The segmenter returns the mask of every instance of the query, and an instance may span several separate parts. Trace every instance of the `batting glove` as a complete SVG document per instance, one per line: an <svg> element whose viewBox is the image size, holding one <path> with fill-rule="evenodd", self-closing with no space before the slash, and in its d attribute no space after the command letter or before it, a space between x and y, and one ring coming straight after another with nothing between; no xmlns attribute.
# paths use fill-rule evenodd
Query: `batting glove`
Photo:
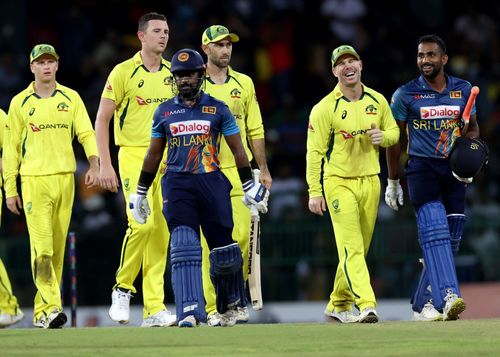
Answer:
<svg viewBox="0 0 500 357"><path fill-rule="evenodd" d="M136 222L140 224L145 224L147 220L148 215L151 213L149 205L147 199L146 195L138 194L133 192L130 196L130 200L129 207L132 215Z"/></svg>
<svg viewBox="0 0 500 357"><path fill-rule="evenodd" d="M398 211L398 202L401 207L404 201L403 198L403 191L399 179L393 180L388 178L388 184L386 188L385 195L385 201L388 206L393 210Z"/></svg>
<svg viewBox="0 0 500 357"><path fill-rule="evenodd" d="M250 208L253 206L261 213L265 214L268 210L267 206L270 193L269 192L264 185L262 185L258 180L258 176L253 181L249 180L243 184L243 189L245 193L244 197L242 198L243 202L246 206Z"/></svg>

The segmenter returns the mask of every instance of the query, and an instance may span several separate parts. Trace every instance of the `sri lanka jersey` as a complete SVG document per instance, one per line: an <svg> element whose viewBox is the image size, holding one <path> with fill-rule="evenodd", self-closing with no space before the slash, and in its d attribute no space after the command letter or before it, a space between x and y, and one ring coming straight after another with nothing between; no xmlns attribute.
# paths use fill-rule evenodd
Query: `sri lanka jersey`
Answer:
<svg viewBox="0 0 500 357"><path fill-rule="evenodd" d="M166 138L168 151L167 158L167 171L174 172L187 172L195 174L201 174L215 171L220 169L220 165L217 150L221 133L225 136L234 135L240 132L235 120L227 105L204 92L194 107L188 107L181 103L177 96L163 103L156 109L153 120L152 138Z"/></svg>
<svg viewBox="0 0 500 357"><path fill-rule="evenodd" d="M422 76L398 88L393 96L390 104L394 119L407 122L408 146L407 151L410 156L414 156L434 158L446 158L449 154L451 148L456 137L460 136L462 124L461 117L471 90L471 84L465 80L447 75L447 86L443 92L439 93L432 88ZM471 114L475 114L476 110L474 105Z"/></svg>

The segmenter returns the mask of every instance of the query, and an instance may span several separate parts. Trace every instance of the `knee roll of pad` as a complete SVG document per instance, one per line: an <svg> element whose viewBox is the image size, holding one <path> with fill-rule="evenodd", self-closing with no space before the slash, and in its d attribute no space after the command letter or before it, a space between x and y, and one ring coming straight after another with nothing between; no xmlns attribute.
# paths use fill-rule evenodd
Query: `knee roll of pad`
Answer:
<svg viewBox="0 0 500 357"><path fill-rule="evenodd" d="M170 247L170 254L172 269L172 283L175 297L177 320L179 321L190 315L194 315L201 323L206 321L205 303L202 284L201 265L202 254L200 242L198 235L192 228L185 226L181 226L174 229L171 234Z"/></svg>
<svg viewBox="0 0 500 357"><path fill-rule="evenodd" d="M246 293L243 279L242 264L243 263L241 251L237 243L222 247L213 249L210 254L210 276L216 292L216 304L218 313L224 313L230 308L237 306L247 306Z"/></svg>
<svg viewBox="0 0 500 357"><path fill-rule="evenodd" d="M450 233L445 209L442 203L438 201L435 201L424 204L419 210L417 214L417 219L419 242L423 252L425 264L431 287L434 305L437 309L441 309L444 305L444 298L447 294L447 290L450 289L455 293L460 296L454 261L450 241Z"/></svg>

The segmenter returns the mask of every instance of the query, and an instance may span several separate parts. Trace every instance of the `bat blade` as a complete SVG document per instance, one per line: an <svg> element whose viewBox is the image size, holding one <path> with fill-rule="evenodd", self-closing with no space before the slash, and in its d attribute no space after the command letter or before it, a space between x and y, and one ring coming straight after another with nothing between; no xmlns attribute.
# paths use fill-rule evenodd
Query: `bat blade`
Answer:
<svg viewBox="0 0 500 357"><path fill-rule="evenodd" d="M249 251L248 280L250 295L253 310L260 310L263 308L263 304L261 284L260 250L260 218L257 212L252 212L250 230Z"/></svg>
<svg viewBox="0 0 500 357"><path fill-rule="evenodd" d="M462 131L462 135L463 137L466 133L468 129L471 112L476 98L480 91L479 87L475 86L471 87L471 92L463 112L462 117L464 124Z"/></svg>

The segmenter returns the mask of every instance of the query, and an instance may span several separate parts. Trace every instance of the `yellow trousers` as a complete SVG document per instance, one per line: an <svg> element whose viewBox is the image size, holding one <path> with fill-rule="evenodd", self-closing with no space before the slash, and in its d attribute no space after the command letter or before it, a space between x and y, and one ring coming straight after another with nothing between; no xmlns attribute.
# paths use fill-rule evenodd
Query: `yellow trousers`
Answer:
<svg viewBox="0 0 500 357"><path fill-rule="evenodd" d="M244 193L239 175L236 167L233 168L223 169L222 171L229 180L233 187L230 193L231 199L234 225L232 235L233 240L237 242L241 250L243 259L243 278L246 283L248 275L249 236L251 219L250 210L243 204L242 200ZM210 278L210 273L209 248L201 231L202 257L202 274L204 294L206 302L206 308L207 316L216 312L216 296L214 287Z"/></svg>
<svg viewBox="0 0 500 357"><path fill-rule="evenodd" d="M16 298L13 294L11 284L4 265L2 260L0 258L0 314L6 314L15 315L19 306Z"/></svg>
<svg viewBox="0 0 500 357"><path fill-rule="evenodd" d="M130 194L136 192L137 185L147 148L135 147L121 147L119 153L119 168L121 183L126 204L126 210L128 221L128 228L124 237L121 252L120 263L116 275L116 282L113 289L118 287L136 292L133 284L142 266L143 294L144 301L143 318L165 309L164 300L164 277L166 266L167 253L170 236L166 222L162 212L163 206L163 201L161 189L161 172L158 173L148 192L147 198L151 209L151 213L145 225L138 224L131 215L129 207Z"/></svg>
<svg viewBox="0 0 500 357"><path fill-rule="evenodd" d="M33 279L37 289L34 301L34 316L37 320L43 315L47 316L55 310L62 310L60 288L64 260L66 240L71 217L74 198L75 186L73 173L44 176L22 176L21 181L23 204L30 239L31 261Z"/></svg>
<svg viewBox="0 0 500 357"><path fill-rule="evenodd" d="M353 178L328 177L324 178L324 188L325 196L334 231L339 260L334 283L327 309L331 311L335 308L336 311L351 310L354 302L361 311L368 307L376 308L376 299L370 283L370 278L365 258L369 250L377 214L380 191L380 182L377 175Z"/></svg>

